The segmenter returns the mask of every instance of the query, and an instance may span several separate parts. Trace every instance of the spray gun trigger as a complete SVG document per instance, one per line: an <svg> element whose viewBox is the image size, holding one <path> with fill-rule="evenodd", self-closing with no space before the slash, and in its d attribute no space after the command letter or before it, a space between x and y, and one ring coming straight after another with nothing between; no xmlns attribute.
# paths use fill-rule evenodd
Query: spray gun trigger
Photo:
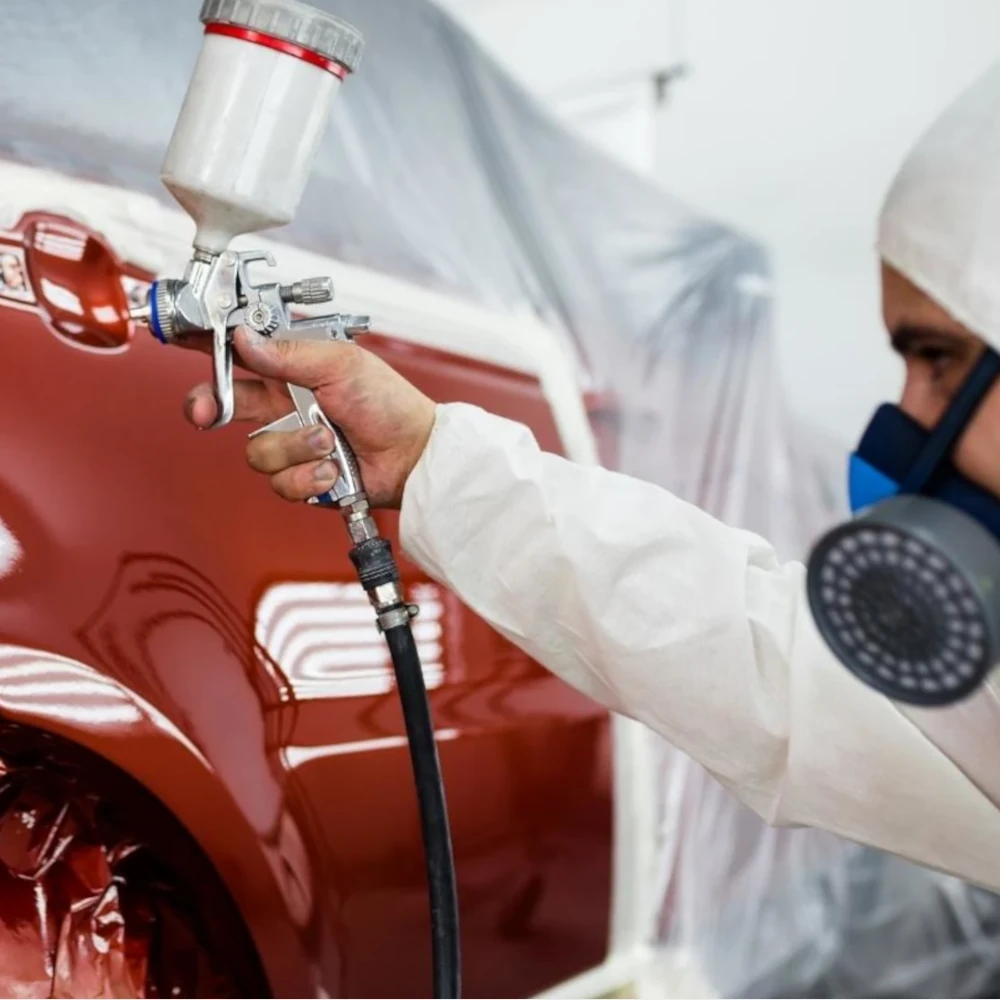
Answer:
<svg viewBox="0 0 1000 1000"><path fill-rule="evenodd" d="M233 381L233 352L230 332L223 324L213 329L213 386L217 409L216 419L211 426L212 430L229 424L233 418L235 409L235 401Z"/></svg>
<svg viewBox="0 0 1000 1000"><path fill-rule="evenodd" d="M291 432L298 431L303 425L297 410L290 413L267 425L252 432L249 436L251 439L263 434L273 432Z"/></svg>
<svg viewBox="0 0 1000 1000"><path fill-rule="evenodd" d="M287 433L296 431L302 428L303 424L297 411L294 411L251 433L247 436L251 439L261 435L273 432ZM307 498L306 503L312 506L335 506L334 502L326 495Z"/></svg>

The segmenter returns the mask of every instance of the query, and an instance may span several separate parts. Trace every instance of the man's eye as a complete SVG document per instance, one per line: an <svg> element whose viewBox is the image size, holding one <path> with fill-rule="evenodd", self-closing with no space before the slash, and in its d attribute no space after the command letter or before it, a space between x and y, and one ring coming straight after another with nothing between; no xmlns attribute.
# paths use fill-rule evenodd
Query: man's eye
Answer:
<svg viewBox="0 0 1000 1000"><path fill-rule="evenodd" d="M913 349L912 355L928 364L935 378L941 378L946 372L949 365L954 359L954 355L948 350L938 347L928 345Z"/></svg>

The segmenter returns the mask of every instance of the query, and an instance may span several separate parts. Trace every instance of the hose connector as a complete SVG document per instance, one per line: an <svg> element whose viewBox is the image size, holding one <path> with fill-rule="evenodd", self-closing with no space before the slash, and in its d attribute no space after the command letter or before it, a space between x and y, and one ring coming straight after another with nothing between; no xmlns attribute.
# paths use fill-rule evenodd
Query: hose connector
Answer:
<svg viewBox="0 0 1000 1000"><path fill-rule="evenodd" d="M365 590L370 593L376 589L389 584L398 584L400 577L392 552L391 542L383 538L371 538L357 544L350 551L350 558L355 567L360 581Z"/></svg>

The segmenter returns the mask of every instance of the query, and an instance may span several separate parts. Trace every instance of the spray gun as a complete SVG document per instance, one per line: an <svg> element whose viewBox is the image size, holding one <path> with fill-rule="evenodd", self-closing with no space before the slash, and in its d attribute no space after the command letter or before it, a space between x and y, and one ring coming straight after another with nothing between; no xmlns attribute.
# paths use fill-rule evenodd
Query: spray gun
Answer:
<svg viewBox="0 0 1000 1000"><path fill-rule="evenodd" d="M254 280L250 265L276 265L270 252L230 250L234 237L289 223L296 213L328 116L329 105L341 82L359 66L363 37L347 23L294 0L205 0L200 16L206 30L203 44L161 171L163 183L197 224L193 255L181 279L163 278L151 285L147 303L131 314L166 345L201 339L212 345L217 428L234 417L233 332L241 324L268 338L350 342L368 329L368 317L333 314L292 319L292 306L322 304L333 300L332 280L319 276L288 285ZM390 650L405 720L417 790L429 882L435 997L459 997L459 954L457 903L450 833L435 740L418 654L409 623L418 610L406 602L389 541L379 537L354 453L342 432L324 415L310 389L288 385L295 411L256 433L291 430L322 423L332 432L339 479L328 493L309 502L341 511L353 545L350 555Z"/></svg>

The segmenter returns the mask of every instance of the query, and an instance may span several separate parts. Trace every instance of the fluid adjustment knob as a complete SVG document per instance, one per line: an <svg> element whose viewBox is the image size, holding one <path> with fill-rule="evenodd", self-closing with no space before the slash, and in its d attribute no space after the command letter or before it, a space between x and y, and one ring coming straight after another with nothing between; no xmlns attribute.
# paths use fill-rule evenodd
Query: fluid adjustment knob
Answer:
<svg viewBox="0 0 1000 1000"><path fill-rule="evenodd" d="M248 326L259 333L266 335L272 334L280 324L280 318L274 308L264 302L256 302L247 309L245 319Z"/></svg>
<svg viewBox="0 0 1000 1000"><path fill-rule="evenodd" d="M296 282L291 285L281 285L280 294L283 301L307 305L324 303L332 300L334 296L334 289L332 279L328 277L315 277Z"/></svg>

